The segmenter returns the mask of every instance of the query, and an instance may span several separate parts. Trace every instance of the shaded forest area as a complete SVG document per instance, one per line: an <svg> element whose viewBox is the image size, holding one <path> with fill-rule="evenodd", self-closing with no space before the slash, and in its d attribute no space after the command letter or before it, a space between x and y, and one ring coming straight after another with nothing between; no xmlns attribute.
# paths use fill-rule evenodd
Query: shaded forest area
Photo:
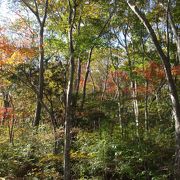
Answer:
<svg viewBox="0 0 180 180"><path fill-rule="evenodd" d="M55 179L74 180L78 179L117 180L180 180L180 103L179 99L180 91L180 36L178 28L180 24L180 3L175 0L158 1L154 0L140 1L114 0L6 0L0 2L1 7L4 3L9 9L9 15L5 14L5 19L0 18L0 178L5 179Z"/></svg>

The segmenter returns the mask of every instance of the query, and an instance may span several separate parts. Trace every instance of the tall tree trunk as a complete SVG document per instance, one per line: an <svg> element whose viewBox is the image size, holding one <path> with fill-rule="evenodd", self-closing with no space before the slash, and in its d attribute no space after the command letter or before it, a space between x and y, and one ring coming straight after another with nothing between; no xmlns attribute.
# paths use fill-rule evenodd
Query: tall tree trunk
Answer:
<svg viewBox="0 0 180 180"><path fill-rule="evenodd" d="M81 53L79 53L77 67L77 75L75 83L75 94L74 107L78 106L77 105L77 103L79 92L80 83L81 77L81 65L82 61L80 55L81 57ZM77 29L78 33L77 32L78 36L80 35L81 23L82 17L81 19L82 9L83 9L82 6L82 4L80 10L80 15Z"/></svg>
<svg viewBox="0 0 180 180"><path fill-rule="evenodd" d="M40 122L41 115L41 111L42 107L41 102L43 98L43 93L44 77L44 49L43 45L44 31L44 27L40 27L39 38L39 82L37 102L35 116L33 124L34 126L38 127Z"/></svg>
<svg viewBox="0 0 180 180"><path fill-rule="evenodd" d="M69 180L71 179L71 175L70 154L71 136L70 134L71 128L71 124L73 116L72 98L73 90L74 75L75 69L74 54L73 35L73 27L76 15L76 0L73 0L73 6L70 0L68 0L69 6L69 54L70 56L69 77L67 89L66 98L66 103L65 122L65 128L64 147L64 180Z"/></svg>
<svg viewBox="0 0 180 180"><path fill-rule="evenodd" d="M176 86L171 73L171 66L168 58L164 53L158 41L155 33L145 15L134 5L128 1L127 2L132 11L134 12L144 25L149 33L150 33L152 40L163 63L164 69L170 92L170 95L172 103L173 113L174 113L175 125L176 144L175 164L175 179L178 180L180 179L180 105L176 88Z"/></svg>
<svg viewBox="0 0 180 180"><path fill-rule="evenodd" d="M64 151L64 178L65 180L69 180L70 178L70 148L71 138L70 134L72 118L73 117L72 100L73 87L74 69L74 55L71 55L70 58L71 65L70 66L70 72L68 85L67 90L66 101L66 105L65 122L65 134Z"/></svg>
<svg viewBox="0 0 180 180"><path fill-rule="evenodd" d="M168 12L169 22L174 36L177 48L177 58L180 65L180 38L178 34L178 32L176 28L175 24L173 20L172 14L170 8L170 1L169 3Z"/></svg>
<svg viewBox="0 0 180 180"><path fill-rule="evenodd" d="M45 24L47 17L48 6L49 6L48 0L46 0L44 4L43 14L42 18L41 15L39 13L39 7L38 3L40 3L36 0L33 1L34 6L29 3L28 1L24 0L21 1L25 4L25 5L35 16L39 24L39 76L37 100L35 116L33 124L34 126L38 127L39 125L40 120L41 116L41 111L42 105L41 107L41 102L43 98L43 93L44 75L44 39L44 30Z"/></svg>
<svg viewBox="0 0 180 180"><path fill-rule="evenodd" d="M135 122L136 128L136 133L138 137L139 135L139 111L138 107L137 94L137 82L134 80L133 75L133 65L129 52L127 40L128 26L123 33L124 35L125 48L128 60L129 71L129 75L131 80L132 98L132 102L134 113Z"/></svg>
<svg viewBox="0 0 180 180"><path fill-rule="evenodd" d="M149 119L148 115L149 117L148 106L148 95L149 83L147 79L145 79L145 96L144 101L145 99L144 104L145 102L144 111L144 120L145 118L144 125L145 131L148 131L149 127L149 122L148 117ZM143 63L143 72L145 69L145 45L143 39L143 34L141 30L141 41L142 45L143 59L142 57Z"/></svg>

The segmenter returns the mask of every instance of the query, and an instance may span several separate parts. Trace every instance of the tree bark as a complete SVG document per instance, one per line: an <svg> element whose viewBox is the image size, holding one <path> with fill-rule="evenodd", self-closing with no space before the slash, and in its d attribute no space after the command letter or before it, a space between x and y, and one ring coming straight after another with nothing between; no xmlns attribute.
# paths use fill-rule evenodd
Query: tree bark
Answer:
<svg viewBox="0 0 180 180"><path fill-rule="evenodd" d="M39 82L37 102L35 116L34 120L33 125L37 127L39 126L41 116L41 112L42 106L40 100L42 101L43 97L43 91L44 87L43 89L44 83L44 49L43 45L44 31L44 27L40 27L39 40Z"/></svg>
<svg viewBox="0 0 180 180"><path fill-rule="evenodd" d="M65 128L64 147L64 180L70 180L71 178L71 171L70 158L70 154L71 136L70 134L71 130L71 124L73 116L72 98L73 90L74 74L75 70L74 57L74 53L73 34L73 27L76 15L76 0L73 0L73 6L70 1L71 0L68 0L69 6L69 48L70 62L69 73L69 77L67 89L66 98L66 104L65 123Z"/></svg>

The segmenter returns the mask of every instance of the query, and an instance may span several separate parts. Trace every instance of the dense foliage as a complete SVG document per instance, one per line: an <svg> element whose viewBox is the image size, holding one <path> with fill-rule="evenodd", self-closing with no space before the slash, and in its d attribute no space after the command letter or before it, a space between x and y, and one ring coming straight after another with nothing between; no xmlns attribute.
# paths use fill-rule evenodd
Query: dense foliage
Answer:
<svg viewBox="0 0 180 180"><path fill-rule="evenodd" d="M109 180L118 179L127 180L136 179L153 180L178 179L179 175L178 170L180 166L180 128L180 107L179 103L180 81L180 41L177 28L179 24L179 14L178 1L145 1L91 0L23 0L13 1L9 0L8 3L0 1L0 6L8 8L12 18L5 13L6 19L0 18L0 178L11 179L25 178L30 179L96 179Z"/></svg>

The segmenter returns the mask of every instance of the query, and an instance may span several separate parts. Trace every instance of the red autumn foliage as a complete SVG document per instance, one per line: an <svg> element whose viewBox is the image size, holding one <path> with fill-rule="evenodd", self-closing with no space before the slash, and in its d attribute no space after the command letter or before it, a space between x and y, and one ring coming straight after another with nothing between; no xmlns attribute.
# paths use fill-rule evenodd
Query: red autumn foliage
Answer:
<svg viewBox="0 0 180 180"><path fill-rule="evenodd" d="M150 61L144 69L140 68L142 69L136 69L136 72L142 76L147 80L153 82L155 82L161 80L165 78L165 74L164 71L163 66L153 61ZM180 65L178 65L173 67L172 67L171 71L173 76L175 76L180 75Z"/></svg>
<svg viewBox="0 0 180 180"><path fill-rule="evenodd" d="M142 93L142 95L146 94L150 94L154 91L154 87L151 85L150 85L147 87L146 87L143 85L138 85L137 88L137 93L141 95Z"/></svg>
<svg viewBox="0 0 180 180"><path fill-rule="evenodd" d="M2 126L3 123L7 124L5 123L11 124L11 123L10 119L11 121L15 116L13 110L13 108L9 107L5 108L1 107L0 110L0 123Z"/></svg>
<svg viewBox="0 0 180 180"><path fill-rule="evenodd" d="M107 83L107 92L110 93L114 93L116 90L116 86L112 79L113 78L108 78Z"/></svg>
<svg viewBox="0 0 180 180"><path fill-rule="evenodd" d="M159 64L154 61L150 61L143 70L141 67L140 69L136 69L136 72L142 76L147 80L153 82L155 82L159 80L164 78L165 76L164 71L162 65Z"/></svg>
<svg viewBox="0 0 180 180"><path fill-rule="evenodd" d="M172 69L172 74L175 76L180 75L180 65L176 65L178 66L174 66Z"/></svg>
<svg viewBox="0 0 180 180"><path fill-rule="evenodd" d="M117 84L121 83L122 84L120 85L124 84L125 86L129 79L128 74L128 73L124 71L118 70L110 72L111 76L108 77L107 82L107 87L106 91L109 93L115 93L115 92L117 89ZM121 88L122 92L126 94L128 94L130 91L128 87L124 88L121 86Z"/></svg>

